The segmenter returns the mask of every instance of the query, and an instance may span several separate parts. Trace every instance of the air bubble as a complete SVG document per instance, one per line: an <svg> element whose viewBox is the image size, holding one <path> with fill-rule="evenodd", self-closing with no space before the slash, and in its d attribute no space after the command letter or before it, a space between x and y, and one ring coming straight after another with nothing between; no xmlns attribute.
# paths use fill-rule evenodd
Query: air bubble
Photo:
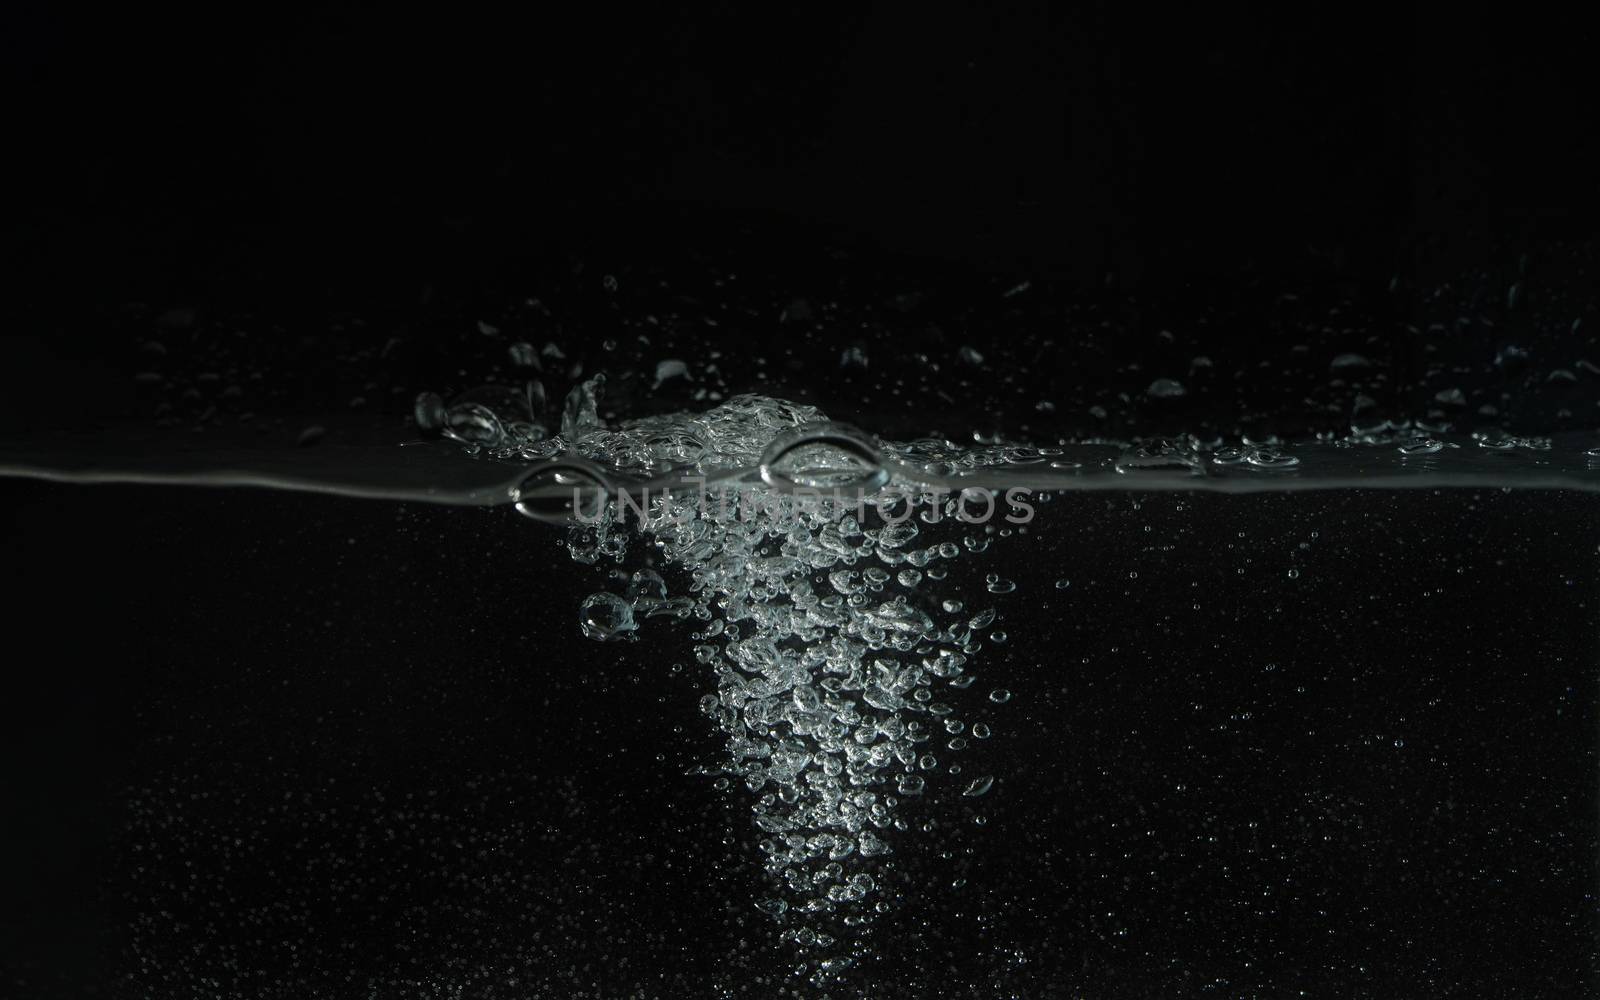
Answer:
<svg viewBox="0 0 1600 1000"><path fill-rule="evenodd" d="M760 478L769 486L784 491L799 489L875 492L888 483L889 475L871 438L860 430L840 422L823 421L801 425L776 436L762 452L759 465Z"/></svg>
<svg viewBox="0 0 1600 1000"><path fill-rule="evenodd" d="M1436 454L1444 450L1445 444L1438 440L1430 438L1406 443L1398 446L1399 453L1405 457L1415 457Z"/></svg>
<svg viewBox="0 0 1600 1000"><path fill-rule="evenodd" d="M589 638L601 641L608 641L626 637L637 629L632 607L626 600L609 593L602 592L589 595L580 606L579 620L582 633Z"/></svg>
<svg viewBox="0 0 1600 1000"><path fill-rule="evenodd" d="M597 465L580 459L563 457L532 467L513 495L516 510L528 518L549 523L565 523L575 518L589 522L597 521L603 516L613 491L608 479Z"/></svg>

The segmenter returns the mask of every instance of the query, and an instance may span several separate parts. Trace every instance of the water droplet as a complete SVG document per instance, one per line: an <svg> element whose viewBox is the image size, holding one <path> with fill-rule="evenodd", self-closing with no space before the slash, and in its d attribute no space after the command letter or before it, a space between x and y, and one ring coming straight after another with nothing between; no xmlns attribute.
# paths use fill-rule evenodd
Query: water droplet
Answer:
<svg viewBox="0 0 1600 1000"><path fill-rule="evenodd" d="M493 411L483 405L475 403L457 403L447 409L442 432L447 436L464 444L481 447L492 447L500 443L504 435L503 427Z"/></svg>
<svg viewBox="0 0 1600 1000"><path fill-rule="evenodd" d="M1330 369L1336 373L1345 373L1372 368L1372 362L1363 355L1354 353L1345 353L1334 357L1330 364Z"/></svg>
<svg viewBox="0 0 1600 1000"><path fill-rule="evenodd" d="M418 427L425 431L438 431L444 427L446 416L445 403L438 393L431 392L421 392L415 398L413 415Z"/></svg>
<svg viewBox="0 0 1600 1000"><path fill-rule="evenodd" d="M564 401L560 434L569 445L583 439L596 431L605 430L605 425L598 415L598 404L605 386L605 375L597 375L573 388Z"/></svg>
<svg viewBox="0 0 1600 1000"><path fill-rule="evenodd" d="M1170 400L1182 398L1187 395L1187 388L1179 381L1169 378L1157 378L1147 387L1146 393L1151 399Z"/></svg>

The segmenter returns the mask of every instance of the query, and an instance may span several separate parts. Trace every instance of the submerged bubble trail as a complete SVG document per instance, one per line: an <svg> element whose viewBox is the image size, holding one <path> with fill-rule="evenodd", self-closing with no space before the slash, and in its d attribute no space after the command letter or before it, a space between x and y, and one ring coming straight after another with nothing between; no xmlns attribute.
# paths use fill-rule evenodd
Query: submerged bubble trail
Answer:
<svg viewBox="0 0 1600 1000"><path fill-rule="evenodd" d="M569 523L569 550L579 562L621 561L636 537L687 581L687 597L668 597L666 582L651 569L625 578L627 596L595 592L584 601L578 617L583 633L599 641L634 638L643 619L662 614L698 622L692 652L715 686L699 705L726 738L722 759L703 769L748 793L771 891L757 906L781 925L780 936L810 953L818 970L844 967L878 910L863 903L879 891L912 828L901 814L906 799L926 795L936 762L930 744L964 728L953 702L971 682L969 667L996 615L992 608L967 618L959 601L938 602L921 584L946 562L980 546L930 539L940 521L961 530L947 494L924 495L899 487L871 437L805 406L748 394L699 415L671 415L610 428L601 421L591 396L568 402L557 457L533 467L517 493L517 510L538 520ZM610 477L670 470L680 488L619 494ZM982 795L989 785L973 782L965 794ZM1001 594L1015 586L1005 581L989 588Z"/></svg>

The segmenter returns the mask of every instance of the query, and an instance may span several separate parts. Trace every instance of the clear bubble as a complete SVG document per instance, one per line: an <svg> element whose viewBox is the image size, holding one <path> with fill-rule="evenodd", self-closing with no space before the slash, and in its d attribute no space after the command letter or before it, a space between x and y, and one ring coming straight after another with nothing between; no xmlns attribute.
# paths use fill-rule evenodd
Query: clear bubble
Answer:
<svg viewBox="0 0 1600 1000"><path fill-rule="evenodd" d="M466 445L481 447L492 447L499 444L504 436L503 426L492 410L485 406L475 403L457 403L446 410L442 430L445 435Z"/></svg>
<svg viewBox="0 0 1600 1000"><path fill-rule="evenodd" d="M549 523L564 523L574 520L596 522L603 517L613 492L609 480L597 465L577 458L561 458L533 466L513 494L515 509L526 517Z"/></svg>
<svg viewBox="0 0 1600 1000"><path fill-rule="evenodd" d="M614 594L600 592L589 595L580 606L579 621L582 632L588 638L603 641L608 641L626 637L637 628L631 604Z"/></svg>
<svg viewBox="0 0 1600 1000"><path fill-rule="evenodd" d="M867 434L847 424L829 421L820 421L799 426L776 436L763 450L759 464L759 476L767 485L780 490L806 489L875 492L885 485L889 478L875 443Z"/></svg>

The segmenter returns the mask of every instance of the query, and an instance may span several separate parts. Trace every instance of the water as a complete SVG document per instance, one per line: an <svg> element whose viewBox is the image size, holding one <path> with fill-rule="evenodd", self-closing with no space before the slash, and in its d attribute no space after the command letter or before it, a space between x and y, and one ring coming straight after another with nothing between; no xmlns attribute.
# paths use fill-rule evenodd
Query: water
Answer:
<svg viewBox="0 0 1600 1000"><path fill-rule="evenodd" d="M819 995L790 964L861 948L833 995L910 996L937 977L966 991L1263 992L1318 982L1333 991L1544 985L1582 990L1594 827L1593 524L1591 498L1568 492L1077 493L1049 500L1028 531L935 563L944 580L921 579L942 624L996 611L986 644L964 667L973 685L938 689L968 727L963 750L939 731L920 794L901 792L864 900L875 921L805 953L779 935L800 925L792 894L768 874L750 791L727 774L728 736L698 709L719 678L692 656L700 619L642 618L631 642L583 639L579 611L588 592L630 600L660 592L631 570L651 554L634 540L620 569L564 565L567 533L515 514L282 493L39 486L13 563L32 583L14 609L42 621L65 611L99 626L57 639L63 670L33 705L41 762L97 745L80 778L15 789L35 817L113 786L109 917L139 962L118 966L130 993L212 979L226 996L527 991L528 995ZM1487 936L1489 926L1528 925L1537 949ZM658 562L667 595L692 594L687 574ZM1017 589L990 596L988 574L1001 572ZM757 906L779 897L792 903L780 921ZM87 717L78 705L98 689L107 704Z"/></svg>
<svg viewBox="0 0 1600 1000"><path fill-rule="evenodd" d="M931 331L916 299L753 302L730 273L698 297L614 277L586 321L628 330L585 355L539 335L551 313L537 298L467 325L455 390L393 386L386 414L307 407L264 419L219 419L238 367L209 356L193 377L162 347L159 427L126 421L72 436L50 427L0 442L0 472L17 504L16 576L32 581L17 620L48 622L94 679L60 670L28 704L63 707L15 759L105 742L108 772L71 785L107 819L111 858L81 893L107 902L112 978L135 995L206 987L225 996L751 996L1448 994L1491 987L1572 994L1594 980L1595 788L1594 577L1600 438L1588 425L1590 367L1547 337L1561 300L1489 318L1440 293L1450 338L1425 321L1396 336L1352 303L1273 302L1286 357L1232 358L1167 329L1126 357L1129 331L1090 305L1031 307L1045 289L1014 282L950 311L975 327L1072 321L1068 365L1043 341L997 336L976 347ZM788 326L871 330L843 352L804 358L787 382L735 326L763 309ZM43 780L22 798L47 813L68 797ZM347 361L366 381L376 351Z"/></svg>
<svg viewBox="0 0 1600 1000"><path fill-rule="evenodd" d="M1057 627L1033 608L1076 602L1098 587L1101 618L1125 619L1124 640L1078 646L1127 663L1118 712L1152 696L1171 702L1171 669L1149 670L1150 656L1227 658L1250 693L1224 698L1192 679L1193 701L1161 710L1188 721L1186 750L1216 765L1243 752L1275 759L1315 747L1338 673L1309 673L1292 649L1303 643L1353 641L1325 606L1296 619L1297 587L1329 595L1330 575L1362 587L1360 570L1328 570L1324 549L1358 550L1360 532L1327 510L1423 490L1429 506L1477 512L1508 490L1562 489L1568 511L1600 482L1586 436L1463 435L1426 427L1385 426L1314 441L1201 441L1192 437L1075 443L963 445L937 438L890 442L798 403L746 394L705 410L609 424L598 415L603 378L573 389L556 435L475 401L455 402L437 424L447 441L256 462L247 450L127 464L84 449L9 461L3 472L69 482L245 485L444 505L508 506L532 532L558 535L569 558L609 578L584 598L564 587L570 634L627 650L645 642L642 670L689 667L698 693L695 710L722 740L672 780L704 784L749 815L725 834L735 849L699 873L706 880L735 878L753 854L762 878L725 901L737 926L766 943L781 971L748 972L737 989L817 991L862 989L948 932L903 939L908 912L945 911L974 891L985 903L1021 888L975 860L998 803L1018 794L1055 810L1043 740L1066 737L1061 713L1109 676L1084 658L1017 668ZM1463 747L1434 729L1438 695L1401 713L1380 711L1317 752L1369 758L1366 767L1435 770L1446 781ZM1305 862L1284 819L1307 816L1347 837L1362 824L1361 794L1319 791L1228 828L1269 866ZM1391 644L1424 643L1442 601L1472 600L1475 581L1462 580L1352 610ZM1062 957L1049 942L972 955L992 976L1059 985ZM1164 763L1159 771L1192 776L1142 794L1142 809L1171 810L1221 776ZM1199 861L1142 820L1126 836ZM1093 933L1114 941L1138 922L1111 907ZM1278 516L1222 514L1228 496L1278 509ZM1121 540L1093 539L1094 561L1074 559L1075 538L1110 528ZM1040 858L1076 857L1071 839L1034 844ZM1570 687L1558 699L1587 719L1594 700ZM1082 764L1100 751L1078 744L1069 789L1087 780ZM1319 491L1328 498L1296 509L1282 506L1295 491ZM1012 822L1008 852L1025 856L1032 840ZM1239 530L1198 548L1190 535L1239 524ZM1422 653L1424 688L1437 691L1439 667ZM412 479L395 457L427 470L425 486ZM1596 531L1576 528L1591 561ZM1033 980L1022 973L1030 961L1046 963ZM1141 673L1159 687L1136 694ZM1205 822L1188 834L1206 843ZM1136 726L1117 738L1144 740Z"/></svg>

